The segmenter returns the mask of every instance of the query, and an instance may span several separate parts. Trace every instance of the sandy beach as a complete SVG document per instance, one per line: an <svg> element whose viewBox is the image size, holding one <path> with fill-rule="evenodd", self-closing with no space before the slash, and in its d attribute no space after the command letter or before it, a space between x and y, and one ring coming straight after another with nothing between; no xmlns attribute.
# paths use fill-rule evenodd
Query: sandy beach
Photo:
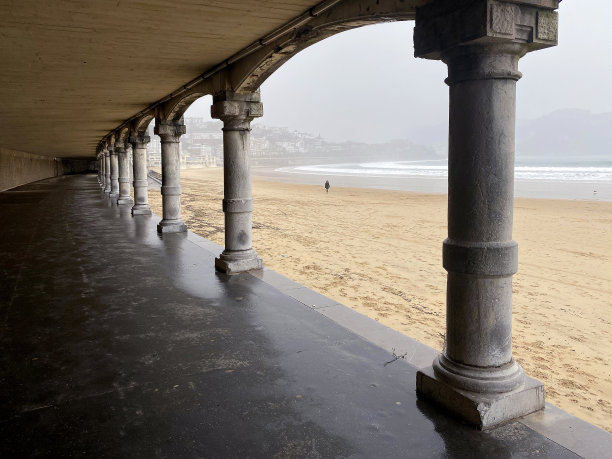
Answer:
<svg viewBox="0 0 612 459"><path fill-rule="evenodd" d="M445 295L446 273L442 267L442 242L446 236L446 196L442 194L420 194L403 191L333 187L327 195L322 185L291 184L255 177L253 181L254 209L254 246L267 266L374 319L437 349L442 349L445 327ZM581 418L612 432L612 202L530 199L520 198L515 201L514 239L519 243L519 272L514 277L513 340L514 356L530 375L544 381L548 401ZM222 168L185 170L181 171L183 216L191 231L223 245L223 175ZM154 212L161 216L161 198L157 190L150 190L150 201Z"/></svg>

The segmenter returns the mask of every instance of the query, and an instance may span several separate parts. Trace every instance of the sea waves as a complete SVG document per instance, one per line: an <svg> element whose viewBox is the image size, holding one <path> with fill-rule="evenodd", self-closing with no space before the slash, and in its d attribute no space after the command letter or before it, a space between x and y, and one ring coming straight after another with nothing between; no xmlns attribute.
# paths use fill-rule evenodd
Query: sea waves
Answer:
<svg viewBox="0 0 612 459"><path fill-rule="evenodd" d="M339 176L397 177L417 177L444 178L448 176L448 169L445 160L428 160L426 161L394 161L313 165L293 167L284 167L276 170L280 172L314 175ZM612 181L612 167L587 165L517 165L515 169L515 179L520 180L553 181L574 181L599 182Z"/></svg>

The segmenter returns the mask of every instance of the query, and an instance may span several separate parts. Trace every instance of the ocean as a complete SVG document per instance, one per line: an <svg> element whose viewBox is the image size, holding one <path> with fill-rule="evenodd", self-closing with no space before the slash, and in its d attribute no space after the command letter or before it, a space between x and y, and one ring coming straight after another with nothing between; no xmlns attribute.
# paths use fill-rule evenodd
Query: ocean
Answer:
<svg viewBox="0 0 612 459"><path fill-rule="evenodd" d="M277 168L274 175L293 177L297 182L314 184L323 183L328 179L333 186L389 189L422 192L445 193L448 174L447 160L419 160L417 161L387 161L307 165ZM569 159L563 162L552 163L540 162L517 162L515 169L515 194L519 197L612 201L612 161L603 160L580 162Z"/></svg>

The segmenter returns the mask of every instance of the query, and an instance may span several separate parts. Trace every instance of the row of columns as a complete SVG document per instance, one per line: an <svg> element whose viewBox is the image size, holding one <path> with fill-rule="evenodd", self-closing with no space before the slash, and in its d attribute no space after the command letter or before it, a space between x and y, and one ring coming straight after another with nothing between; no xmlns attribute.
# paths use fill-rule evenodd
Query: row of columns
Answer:
<svg viewBox="0 0 612 459"><path fill-rule="evenodd" d="M512 277L518 266L518 245L512 240L516 83L519 79L518 61L526 52L555 45L557 38L557 21L554 1L549 8L537 8L542 2L477 0L470 2L435 2L418 10L415 31L415 54L419 57L442 60L448 67L449 102L448 237L443 244L443 265L447 272L447 324L444 350L430 366L417 372L417 393L445 407L482 428L488 428L544 407L544 388L540 382L528 377L512 357ZM242 94L225 92L214 95L211 116L223 121L225 249L215 262L216 268L223 272L232 273L261 268L263 264L252 247L252 201L249 156L250 122L263 114L259 93ZM154 129L162 141L162 178L163 218L158 227L159 233L187 231L181 218L179 138L186 130L181 121L159 121ZM121 204L128 202L129 188L125 188L124 147L114 144L104 151L104 189ZM134 207L147 204L142 158L146 142L134 142L134 186L140 186Z"/></svg>
<svg viewBox="0 0 612 459"><path fill-rule="evenodd" d="M131 211L133 215L152 215L148 201L148 188L146 146L149 141L149 136L139 134L131 137L130 141L133 151L133 171L130 175L130 164L128 150L126 144L119 142L107 145L102 149L98 157L98 173L100 186L105 194L119 205L133 204ZM134 199L130 196L130 176L133 177Z"/></svg>
<svg viewBox="0 0 612 459"><path fill-rule="evenodd" d="M252 247L252 217L253 205L250 172L250 122L264 113L259 93L239 94L232 92L223 92L214 97L211 112L212 117L223 121L224 172L224 188L223 209L225 216L225 249L215 262L217 270L230 274L262 268L264 264ZM143 133L129 135L128 141L133 150L133 174L134 200L130 195L129 157L125 140L121 139L112 144L108 144L99 156L99 182L105 193L119 205L133 204L132 215L150 215L151 211L148 202L146 146L151 139ZM180 154L180 137L187 131L182 119L176 120L157 120L154 131L161 139L162 184L161 188L163 217L157 226L158 233L175 233L187 231L187 226L181 217Z"/></svg>

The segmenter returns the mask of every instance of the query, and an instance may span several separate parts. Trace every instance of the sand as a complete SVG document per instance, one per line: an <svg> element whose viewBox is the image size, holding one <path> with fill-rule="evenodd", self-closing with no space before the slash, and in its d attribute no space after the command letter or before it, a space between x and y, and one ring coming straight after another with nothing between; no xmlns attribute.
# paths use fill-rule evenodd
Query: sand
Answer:
<svg viewBox="0 0 612 459"><path fill-rule="evenodd" d="M282 183L255 177L253 182L254 210L254 246L267 266L380 322L439 350L443 344L445 328L445 292L446 274L441 263L441 247L446 234L446 196L382 190L332 187L328 195L322 186ZM544 382L548 401L583 419L612 432L612 203L562 200L517 199L515 205L514 239L519 243L519 272L514 277L513 338L514 356L528 374ZM222 168L182 170L183 217L192 231L223 245ZM161 197L151 189L150 199L154 212L161 216Z"/></svg>

